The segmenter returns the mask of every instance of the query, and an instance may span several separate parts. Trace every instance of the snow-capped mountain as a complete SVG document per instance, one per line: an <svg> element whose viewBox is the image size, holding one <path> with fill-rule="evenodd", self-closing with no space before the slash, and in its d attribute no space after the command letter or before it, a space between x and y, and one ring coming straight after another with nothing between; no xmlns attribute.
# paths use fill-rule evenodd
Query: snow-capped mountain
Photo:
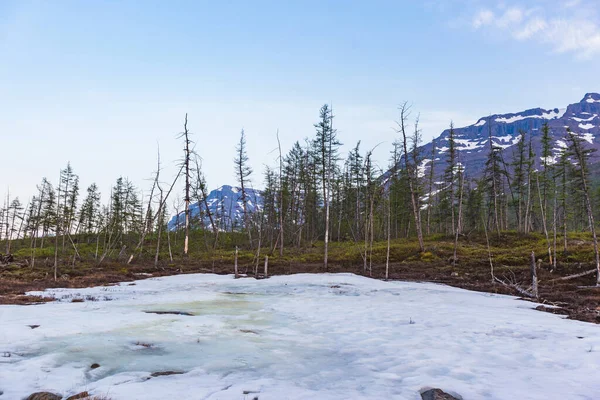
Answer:
<svg viewBox="0 0 600 400"><path fill-rule="evenodd" d="M561 109L546 110L539 108L532 109L521 112L501 115L493 115L479 119L475 124L465 127L454 129L459 161L465 168L467 175L472 178L478 178L484 173L485 162L490 150L489 138L491 133L493 143L505 149L504 157L508 164L512 159L512 155L520 138L520 130L527 132L527 140L531 139L537 162L541 161L541 147L542 127L544 123L548 122L552 142L553 154L547 162L555 163L562 148L567 147L566 134L567 127L584 139L587 148L600 149L600 93L587 93L579 103L575 103ZM423 159L419 168L419 173L424 176L429 173L432 161L432 149L435 144L434 173L437 177L446 166L446 159L448 155L448 142L449 130L445 130L442 134L431 142L420 148ZM595 163L599 161L600 154L594 153L590 162Z"/></svg>
<svg viewBox="0 0 600 400"><path fill-rule="evenodd" d="M206 203L215 224L221 230L229 230L233 227L240 226L243 220L243 206L240 188L225 185L210 192L206 199ZM200 218L203 224L207 229L211 229L211 223L204 201L190 205L190 218L196 223ZM247 204L247 210L249 214L261 210L263 203L262 193L258 190L246 188ZM185 214L182 210L170 220L168 224L169 229L174 230L184 226L185 220Z"/></svg>

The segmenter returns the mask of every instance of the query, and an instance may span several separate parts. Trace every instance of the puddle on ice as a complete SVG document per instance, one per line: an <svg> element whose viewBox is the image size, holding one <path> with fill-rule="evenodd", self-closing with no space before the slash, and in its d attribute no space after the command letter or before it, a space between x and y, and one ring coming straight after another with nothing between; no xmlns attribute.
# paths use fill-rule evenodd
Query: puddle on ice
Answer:
<svg viewBox="0 0 600 400"><path fill-rule="evenodd" d="M131 372L183 371L200 368L222 376L237 372L261 371L256 376L265 375L274 378L288 376L293 373L297 376L310 375L329 363L338 356L315 338L299 348L296 336L287 340L278 333L283 328L303 329L295 319L288 320L284 314L275 314L264 307L268 301L268 296L258 296L252 300L241 299L244 295L220 295L218 299L204 301L145 304L138 304L128 307L117 305L115 311L137 313L146 317L100 332L87 333L82 329L81 333L44 339L24 351L24 361L44 360L47 369L69 366L79 369L87 382L93 382L117 374ZM191 315L147 314L148 310L157 311L168 311L177 310ZM94 364L100 364L99 368L89 368Z"/></svg>

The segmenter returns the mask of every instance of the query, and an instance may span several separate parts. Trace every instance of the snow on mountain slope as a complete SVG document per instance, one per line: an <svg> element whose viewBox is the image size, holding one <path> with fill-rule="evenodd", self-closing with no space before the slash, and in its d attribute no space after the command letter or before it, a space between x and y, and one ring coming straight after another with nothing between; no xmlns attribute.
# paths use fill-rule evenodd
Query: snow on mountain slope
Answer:
<svg viewBox="0 0 600 400"><path fill-rule="evenodd" d="M243 207L241 190L236 187L225 185L217 189L210 192L206 200L209 210L218 229L223 230L229 230L233 227L238 227L242 224L243 218ZM211 226L210 220L204 202L194 203L190 205L190 218L193 220L201 220L204 227L210 230ZM263 200L260 190L250 189L246 189L247 201L247 209L248 213L253 213L262 209ZM183 227L185 223L185 214L182 210L170 220L168 224L169 229L174 230Z"/></svg>
<svg viewBox="0 0 600 400"><path fill-rule="evenodd" d="M46 390L71 395L84 390L116 400L145 399L176 399L236 400L257 398L261 400L302 399L397 399L418 400L421 388L438 387L467 399L511 400L594 399L600 391L600 381L596 378L600 369L600 337L597 325L564 319L558 315L534 311L535 304L507 296L473 292L431 283L385 282L347 274L303 274L259 280L210 275L184 275L143 280L130 285L77 289L53 289L43 293L57 297L61 301L34 306L0 306L0 389L5 399L20 399L36 391ZM157 315L145 311L183 311L190 315ZM72 303L71 299L92 296L100 301ZM152 372L175 371L182 374L152 377ZM101 367L89 369L94 362ZM41 325L35 330L27 325Z"/></svg>
<svg viewBox="0 0 600 400"><path fill-rule="evenodd" d="M489 139L491 135L493 145L505 148L505 160L510 161L515 147L519 140L519 132L524 131L531 137L534 152L538 155L536 159L540 163L542 127L546 121L549 126L552 140L553 154L550 158L552 162L556 161L566 142L566 128L570 128L575 133L581 136L591 148L600 149L600 93L587 93L579 103L572 104L563 109L544 110L540 108L532 109L517 113L497 115L481 118L474 124L469 126L455 129L455 141L459 159L466 167L466 172L470 178L479 178L484 173L485 161L490 149ZM423 158L431 158L431 153L435 144L436 158L434 165L435 170L435 176L439 176L444 169L448 150L448 140L449 130L445 130L438 138L420 148ZM592 163L599 162L598 154L593 154ZM431 162L420 173L427 175Z"/></svg>

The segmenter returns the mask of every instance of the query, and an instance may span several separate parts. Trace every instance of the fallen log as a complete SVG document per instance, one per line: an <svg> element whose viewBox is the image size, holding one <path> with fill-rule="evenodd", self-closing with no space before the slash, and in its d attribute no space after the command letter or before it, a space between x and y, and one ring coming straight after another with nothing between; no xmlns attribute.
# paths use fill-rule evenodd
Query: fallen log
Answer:
<svg viewBox="0 0 600 400"><path fill-rule="evenodd" d="M585 276L590 275L596 272L598 270L594 269L593 269L579 273L567 276L554 279L549 282L562 281L574 279Z"/></svg>

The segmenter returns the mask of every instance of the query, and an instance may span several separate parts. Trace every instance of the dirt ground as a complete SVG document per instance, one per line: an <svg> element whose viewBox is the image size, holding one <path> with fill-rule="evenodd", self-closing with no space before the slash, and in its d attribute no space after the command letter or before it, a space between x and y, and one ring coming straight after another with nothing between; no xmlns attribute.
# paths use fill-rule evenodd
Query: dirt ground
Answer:
<svg viewBox="0 0 600 400"><path fill-rule="evenodd" d="M228 263L214 264L189 260L180 264L157 268L152 264L138 263L128 265L121 263L111 263L100 266L78 266L74 268L62 267L59 279L54 281L51 268L44 266L36 266L35 272L27 266L8 266L0 267L0 304L31 305L53 300L49 298L27 295L26 292L42 290L48 288L77 288L113 284L152 277L192 273L206 273L229 274L233 273L233 266ZM556 281L558 277L585 271L583 267L574 266L552 273L543 268L539 270L539 310L565 315L569 318L594 323L600 323L600 288L593 286L595 276L588 276L566 281ZM390 264L390 280L433 282L476 291L518 295L513 289L497 284L492 284L488 266L475 263L454 267L434 262L403 263ZM269 275L276 275L302 273L347 272L383 280L385 276L385 265L373 265L371 272L365 271L362 266L352 266L333 264L325 271L322 264L283 262L269 264ZM526 271L522 270L512 277L526 283L530 279ZM252 267L242 265L239 272L253 276Z"/></svg>

